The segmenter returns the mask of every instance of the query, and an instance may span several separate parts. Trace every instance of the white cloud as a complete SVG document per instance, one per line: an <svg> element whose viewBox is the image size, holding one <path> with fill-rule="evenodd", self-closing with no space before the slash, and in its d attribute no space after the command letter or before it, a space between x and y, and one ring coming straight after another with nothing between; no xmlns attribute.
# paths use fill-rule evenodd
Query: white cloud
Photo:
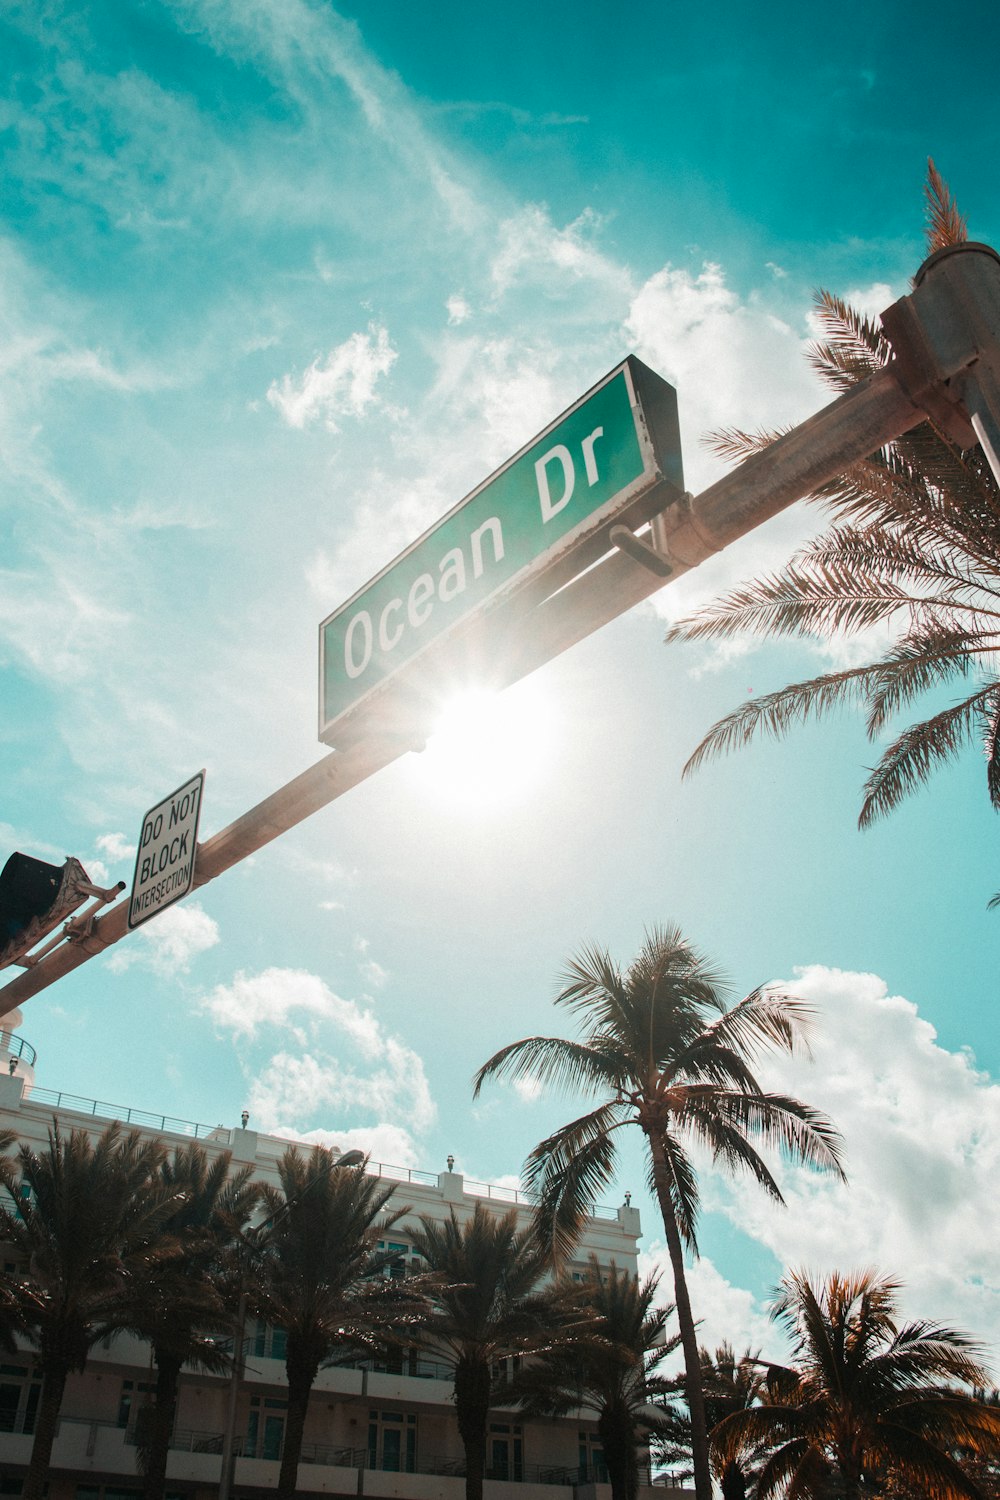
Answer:
<svg viewBox="0 0 1000 1500"><path fill-rule="evenodd" d="M245 1044L241 1065L249 1083L248 1108L261 1129L275 1133L313 1130L313 1119L335 1116L348 1121L350 1129L333 1132L340 1140L355 1131L393 1126L420 1136L432 1126L437 1115L421 1057L397 1037L387 1033L372 1013L353 1001L341 999L318 976L303 971L272 968L255 975L238 974L230 985L219 985L201 1000L201 1008L214 1022ZM265 1031L287 1032L295 1041L295 1049L280 1048L263 1058L247 1049ZM374 1115L377 1125L361 1126L357 1116ZM345 1047L353 1047L358 1055L356 1062L344 1059Z"/></svg>
<svg viewBox="0 0 1000 1500"><path fill-rule="evenodd" d="M169 978L188 971L195 957L220 943L219 926L196 901L175 904L139 928L130 946L115 951L108 960L108 967L114 972L121 972L134 966L147 968L162 977Z"/></svg>
<svg viewBox="0 0 1000 1500"><path fill-rule="evenodd" d="M448 325L456 326L466 321L472 313L468 302L462 294L453 294L446 300L446 310L448 314Z"/></svg>
<svg viewBox="0 0 1000 1500"><path fill-rule="evenodd" d="M256 975L237 973L230 985L219 985L202 1000L202 1008L217 1026L251 1041L262 1027L288 1028L297 1014L331 1025L350 1039L367 1058L380 1056L383 1046L378 1021L354 1002L340 998L316 975L306 971L281 968L269 968Z"/></svg>
<svg viewBox="0 0 1000 1500"><path fill-rule="evenodd" d="M815 1066L784 1059L767 1064L767 1084L794 1093L829 1115L845 1137L848 1186L798 1167L779 1169L787 1208L775 1208L747 1183L721 1188L718 1178L706 1176L706 1207L722 1207L738 1227L768 1247L783 1265L817 1272L872 1266L903 1279L906 1312L951 1322L995 1343L1000 1341L1000 1278L996 1256L1000 1219L996 1185L1000 1163L1000 1086L977 1068L968 1052L947 1052L910 1000L890 994L883 979L810 965L783 986L813 1004L819 1016L812 1043Z"/></svg>
<svg viewBox="0 0 1000 1500"><path fill-rule="evenodd" d="M251 1084L249 1108L265 1130L272 1131L291 1122L304 1125L312 1115L333 1113L354 1120L358 1114L374 1114L380 1123L405 1124L419 1135L430 1129L437 1115L420 1057L396 1038L385 1037L378 1064L366 1073L342 1064L340 1060L325 1054L277 1052Z"/></svg>
<svg viewBox="0 0 1000 1500"><path fill-rule="evenodd" d="M700 443L704 434L722 427L771 427L804 419L830 398L804 359L806 341L759 296L743 299L728 286L722 266L707 262L697 274L667 265L649 278L632 299L625 326L638 355L677 386L685 444L686 481L691 489L719 476L725 465L708 455Z"/></svg>
<svg viewBox="0 0 1000 1500"><path fill-rule="evenodd" d="M729 1283L707 1255L687 1268L686 1281L698 1327L699 1345L713 1350L727 1340L739 1355L746 1350L762 1350L776 1359L782 1355L782 1339L752 1292ZM660 1277L658 1304L665 1305L674 1302L672 1273L667 1248L662 1241L654 1238L639 1255L639 1272L642 1277L656 1271ZM677 1368L681 1367L682 1359L678 1352Z"/></svg>
<svg viewBox="0 0 1000 1500"><path fill-rule="evenodd" d="M873 321L877 322L881 313L889 307L899 296L900 292L894 292L890 285L884 282L876 282L865 288L856 288L848 292L844 299L848 305ZM820 333L823 327L813 313L810 322L815 332Z"/></svg>
<svg viewBox="0 0 1000 1500"><path fill-rule="evenodd" d="M361 417L377 401L376 386L379 378L388 374L397 357L397 351L390 345L388 331L383 327L372 324L366 333L356 332L329 353L324 361L317 358L298 381L286 374L279 383L274 381L267 392L267 398L290 426L300 429L320 418L329 430L336 431L339 419L346 415Z"/></svg>
<svg viewBox="0 0 1000 1500"><path fill-rule="evenodd" d="M100 835L95 839L95 847L107 856L112 863L134 860L136 853L136 845L120 832L113 832Z"/></svg>
<svg viewBox="0 0 1000 1500"><path fill-rule="evenodd" d="M309 1146L318 1144L341 1153L357 1149L370 1156L372 1163L392 1167L411 1168L419 1165L418 1153L410 1132L401 1126L384 1123L338 1131L319 1129L304 1131L296 1131L288 1127L280 1127L272 1133L282 1138Z"/></svg>
<svg viewBox="0 0 1000 1500"><path fill-rule="evenodd" d="M742 298L727 283L723 267L707 262L697 274L667 265L649 278L632 299L625 326L638 355L677 387L686 484L693 493L700 492L732 466L705 447L704 435L730 426L752 431L797 424L828 403L832 395L808 365L806 355L810 332L807 309L802 309L800 333L778 314L772 300L757 293ZM650 607L668 620L688 614L743 580L776 570L804 542L824 527L819 510L799 504L787 508L654 596ZM710 646L705 649L705 670L758 648L756 639Z"/></svg>

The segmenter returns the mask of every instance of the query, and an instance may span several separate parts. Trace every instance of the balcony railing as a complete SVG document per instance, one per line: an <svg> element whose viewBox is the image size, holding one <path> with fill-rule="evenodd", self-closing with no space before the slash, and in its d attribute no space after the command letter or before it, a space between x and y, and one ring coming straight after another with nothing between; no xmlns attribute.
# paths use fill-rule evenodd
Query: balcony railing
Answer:
<svg viewBox="0 0 1000 1500"><path fill-rule="evenodd" d="M408 1458L403 1454L390 1461L374 1462L369 1448L304 1442L299 1461L309 1465L389 1472L403 1472L464 1479L466 1474L464 1457L435 1455ZM601 1465L578 1466L538 1463L512 1463L486 1466L485 1477L490 1480L518 1483L543 1484L570 1488L583 1484L608 1482L606 1471ZM175 1451L222 1455L223 1433L194 1430L178 1430L171 1435L170 1448ZM254 1442L237 1435L234 1445L235 1456L262 1461L280 1462L280 1451L268 1454L264 1452L265 1439L261 1437ZM639 1468L639 1484L671 1487L677 1482L673 1476L659 1474L653 1476L647 1463ZM135 1429L126 1431L126 1442L133 1447L136 1443Z"/></svg>
<svg viewBox="0 0 1000 1500"><path fill-rule="evenodd" d="M420 1356L416 1357L406 1355L398 1359L379 1359L375 1358L353 1361L347 1368L366 1370L372 1373L411 1377L421 1379L435 1379L450 1382L454 1381L454 1367L448 1363Z"/></svg>

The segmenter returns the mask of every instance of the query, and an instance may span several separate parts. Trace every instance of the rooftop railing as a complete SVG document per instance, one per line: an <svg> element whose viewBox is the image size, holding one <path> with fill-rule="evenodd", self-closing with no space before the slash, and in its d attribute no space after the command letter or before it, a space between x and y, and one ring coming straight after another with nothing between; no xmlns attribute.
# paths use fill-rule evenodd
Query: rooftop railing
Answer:
<svg viewBox="0 0 1000 1500"><path fill-rule="evenodd" d="M23 1038L9 1031L0 1031L0 1053L22 1060L25 1064L34 1068L37 1058L36 1050Z"/></svg>
<svg viewBox="0 0 1000 1500"><path fill-rule="evenodd" d="M56 1112L62 1110L158 1132L229 1145L233 1131L223 1125L212 1126L178 1117L172 1117L71 1093L34 1087L29 1097L33 1105L42 1104ZM531 1207L534 1199L515 1187L463 1178L463 1188L468 1195L494 1202ZM367 1173L389 1180L438 1188L438 1174L419 1169L369 1160ZM35 1052L25 1041L9 1033L0 1034L0 1051L5 1038L24 1050L16 1053L34 1066ZM590 1217L607 1222L616 1222L619 1210L608 1205L592 1205ZM270 1143L281 1146L303 1143L270 1136Z"/></svg>

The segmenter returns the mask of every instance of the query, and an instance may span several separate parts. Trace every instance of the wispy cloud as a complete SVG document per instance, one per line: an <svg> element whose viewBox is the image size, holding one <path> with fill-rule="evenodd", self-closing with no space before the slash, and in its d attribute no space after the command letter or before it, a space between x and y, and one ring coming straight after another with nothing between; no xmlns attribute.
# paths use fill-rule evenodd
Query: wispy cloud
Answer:
<svg viewBox="0 0 1000 1500"><path fill-rule="evenodd" d="M119 974L130 968L146 968L162 978L172 978L189 971L196 958L219 943L221 934L218 925L195 900L176 904L139 928L126 945L113 951L108 960L108 969Z"/></svg>
<svg viewBox="0 0 1000 1500"><path fill-rule="evenodd" d="M287 374L268 388L267 398L290 426L301 429L316 420L322 420L329 431L336 431L340 420L345 416L362 417L377 401L376 387L380 377L387 376L398 356L384 327L372 325L366 333L355 333L329 353L325 359L317 359L298 380Z"/></svg>

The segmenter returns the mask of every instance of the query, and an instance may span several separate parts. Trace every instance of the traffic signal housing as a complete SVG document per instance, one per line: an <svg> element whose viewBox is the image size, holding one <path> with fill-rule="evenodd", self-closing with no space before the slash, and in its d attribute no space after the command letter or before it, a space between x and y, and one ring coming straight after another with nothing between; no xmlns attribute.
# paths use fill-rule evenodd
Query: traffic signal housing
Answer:
<svg viewBox="0 0 1000 1500"><path fill-rule="evenodd" d="M20 852L14 852L9 858L0 873L0 968L16 962L82 904L95 889L79 861L69 856L62 866L56 866Z"/></svg>

